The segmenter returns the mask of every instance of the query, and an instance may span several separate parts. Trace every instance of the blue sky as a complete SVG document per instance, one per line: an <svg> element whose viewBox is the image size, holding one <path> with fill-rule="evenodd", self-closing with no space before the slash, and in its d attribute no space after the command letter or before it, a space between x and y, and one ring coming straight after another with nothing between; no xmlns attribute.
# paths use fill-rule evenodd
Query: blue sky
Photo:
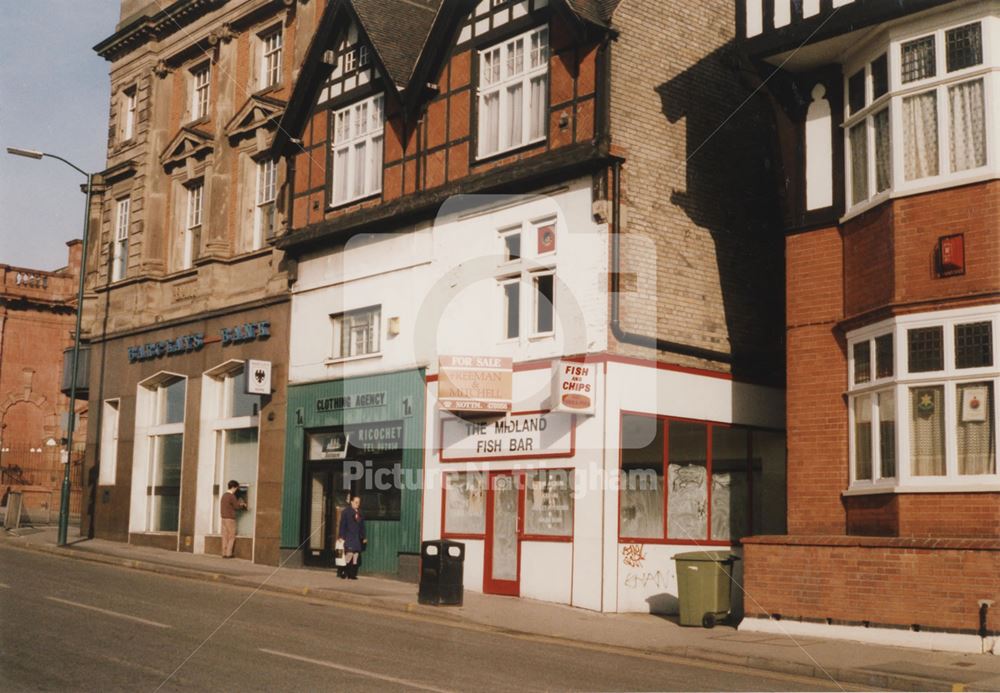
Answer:
<svg viewBox="0 0 1000 693"><path fill-rule="evenodd" d="M84 177L55 159L31 160L6 154L7 145L59 154L85 170L95 172L105 168L109 99L109 63L95 54L91 47L114 32L120 10L120 0L0 0L0 143L0 263L49 271L66 265L66 242L82 235L84 197L78 188Z"/></svg>

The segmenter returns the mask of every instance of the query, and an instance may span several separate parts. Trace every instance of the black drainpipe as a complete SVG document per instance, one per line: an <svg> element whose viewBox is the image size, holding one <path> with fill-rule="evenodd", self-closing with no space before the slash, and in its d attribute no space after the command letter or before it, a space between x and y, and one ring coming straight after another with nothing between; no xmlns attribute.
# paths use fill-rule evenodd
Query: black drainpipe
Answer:
<svg viewBox="0 0 1000 693"><path fill-rule="evenodd" d="M621 159L614 159L612 165L612 256L611 289L612 294L610 327L613 335L620 342L651 348L661 351L712 361L731 364L733 359L732 353L702 348L661 339L655 336L638 334L623 330L620 324L620 262L621 258L620 245L620 179Z"/></svg>

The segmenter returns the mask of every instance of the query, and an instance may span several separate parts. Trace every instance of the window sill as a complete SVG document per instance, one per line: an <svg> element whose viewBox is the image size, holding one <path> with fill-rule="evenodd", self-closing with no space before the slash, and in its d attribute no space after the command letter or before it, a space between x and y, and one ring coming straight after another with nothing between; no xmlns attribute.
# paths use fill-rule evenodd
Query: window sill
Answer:
<svg viewBox="0 0 1000 693"><path fill-rule="evenodd" d="M996 475L988 475L988 480L979 483L966 481L960 482L937 482L929 484L908 484L904 485L894 484L860 486L848 489L842 492L842 497L849 497L888 494L955 493L1000 492L1000 478Z"/></svg>
<svg viewBox="0 0 1000 693"><path fill-rule="evenodd" d="M473 165L479 165L491 162L532 148L544 143L547 139L547 134L535 139L512 147L487 154L477 154L474 159Z"/></svg>
<svg viewBox="0 0 1000 693"><path fill-rule="evenodd" d="M528 337L529 342L537 342L555 338L555 331L549 331L549 332L533 334Z"/></svg>
<svg viewBox="0 0 1000 693"><path fill-rule="evenodd" d="M839 219L838 223L842 224L873 209L887 201L924 193L948 189L995 179L1000 176L997 171L987 168L975 169L973 173L949 174L933 181L924 182L916 181L908 184L904 187L882 192L874 197L851 208Z"/></svg>
<svg viewBox="0 0 1000 693"><path fill-rule="evenodd" d="M377 359L382 357L382 352L375 352L377 353L359 355L355 356L335 358L326 359L323 365L331 366L346 363L360 361L370 359Z"/></svg>
<svg viewBox="0 0 1000 693"><path fill-rule="evenodd" d="M348 206L380 197L382 193L381 189L360 196L343 201L333 202L332 200L326 208L328 212L334 211Z"/></svg>

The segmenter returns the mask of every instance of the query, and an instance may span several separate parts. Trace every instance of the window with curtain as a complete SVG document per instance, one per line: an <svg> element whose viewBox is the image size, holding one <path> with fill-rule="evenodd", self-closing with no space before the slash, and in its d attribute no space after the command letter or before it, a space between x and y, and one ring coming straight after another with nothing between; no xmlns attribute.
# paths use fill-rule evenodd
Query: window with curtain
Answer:
<svg viewBox="0 0 1000 693"><path fill-rule="evenodd" d="M849 207L862 207L893 192L925 189L928 185L949 184L988 166L989 135L998 130L997 115L987 110L992 82L986 77L994 66L984 62L982 21L946 27L904 40L879 42L870 47L868 61L845 64L845 136L848 196ZM894 157L893 148L899 148L901 156Z"/></svg>
<svg viewBox="0 0 1000 693"><path fill-rule="evenodd" d="M545 138L547 114L548 27L541 27L479 52L478 109L478 156L485 157Z"/></svg>
<svg viewBox="0 0 1000 693"><path fill-rule="evenodd" d="M935 320L934 314L904 316L849 334L849 407L852 486L879 485L946 484L980 476L997 476L996 458L998 453L995 428L998 412L994 394L1000 382L996 343L993 337L1000 314L1000 306L983 308L944 312ZM902 347L902 363L894 364L893 345L897 343Z"/></svg>
<svg viewBox="0 0 1000 693"><path fill-rule="evenodd" d="M380 94L333 112L332 117L333 136L332 141L332 204L338 205L375 194L381 191L382 177L384 115L384 96Z"/></svg>

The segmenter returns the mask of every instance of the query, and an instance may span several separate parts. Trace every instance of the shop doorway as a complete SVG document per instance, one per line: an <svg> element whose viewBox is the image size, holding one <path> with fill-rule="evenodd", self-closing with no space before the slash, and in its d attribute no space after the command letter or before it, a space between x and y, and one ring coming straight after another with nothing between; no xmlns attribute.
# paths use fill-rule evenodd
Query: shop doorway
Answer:
<svg viewBox="0 0 1000 693"><path fill-rule="evenodd" d="M303 544L302 548L305 565L335 567L335 557L334 552L341 512L348 506L350 492L345 489L342 463L314 463L309 465L305 479L304 499Z"/></svg>
<svg viewBox="0 0 1000 693"><path fill-rule="evenodd" d="M484 592L492 594L519 596L520 580L521 529L523 522L523 496L521 492L523 472L491 472L489 476L486 515L486 534L484 572Z"/></svg>

